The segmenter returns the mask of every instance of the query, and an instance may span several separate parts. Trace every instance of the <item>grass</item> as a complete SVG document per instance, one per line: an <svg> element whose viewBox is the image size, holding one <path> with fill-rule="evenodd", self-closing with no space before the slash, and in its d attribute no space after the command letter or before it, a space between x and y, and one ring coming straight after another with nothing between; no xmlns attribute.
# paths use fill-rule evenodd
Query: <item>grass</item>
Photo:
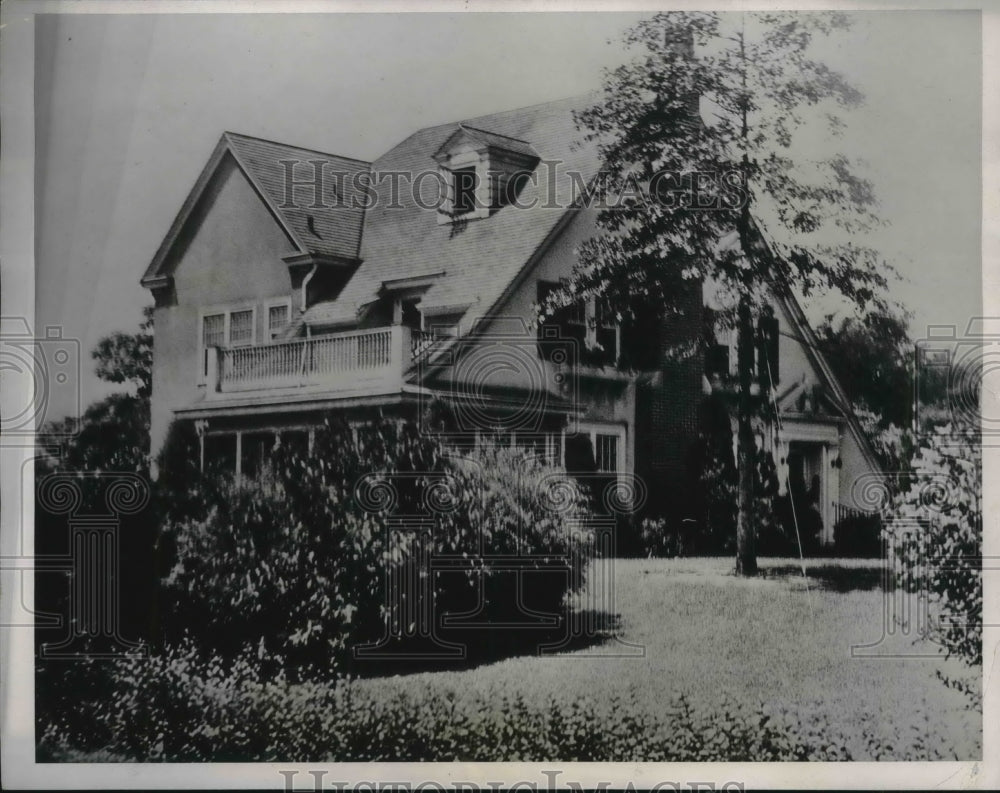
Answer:
<svg viewBox="0 0 1000 793"><path fill-rule="evenodd" d="M961 663L943 658L932 644L900 631L883 638L884 589L878 561L821 559L808 562L805 579L797 562L761 559L762 576L750 580L734 577L731 559L615 560L615 595L609 611L615 615L616 639L546 656L524 655L470 668L392 676L357 681L360 686L376 686L400 693L414 693L427 687L457 701L498 692L534 699L590 700L598 706L639 691L639 702L654 715L667 713L670 701L681 693L694 703L709 705L728 699L750 706L762 703L777 711L786 710L802 723L841 736L855 759L893 759L896 746L914 747L928 759L972 759L981 757L982 715L968 709L965 697L941 684L935 673L964 674ZM852 646L873 645L864 652L873 657L852 657ZM594 590L582 597L577 607L594 606ZM881 749L873 749L872 736Z"/></svg>

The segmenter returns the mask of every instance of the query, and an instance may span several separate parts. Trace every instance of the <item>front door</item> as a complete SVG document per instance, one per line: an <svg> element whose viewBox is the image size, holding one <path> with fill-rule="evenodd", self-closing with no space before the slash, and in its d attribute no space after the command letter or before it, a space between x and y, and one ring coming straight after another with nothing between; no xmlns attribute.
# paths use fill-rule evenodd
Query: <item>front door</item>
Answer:
<svg viewBox="0 0 1000 793"><path fill-rule="evenodd" d="M797 528L805 548L815 548L824 538L823 506L825 502L824 483L822 473L823 449L822 444L802 442L792 442L790 446L788 457L788 487L792 510L791 518L798 524L786 527L792 536Z"/></svg>

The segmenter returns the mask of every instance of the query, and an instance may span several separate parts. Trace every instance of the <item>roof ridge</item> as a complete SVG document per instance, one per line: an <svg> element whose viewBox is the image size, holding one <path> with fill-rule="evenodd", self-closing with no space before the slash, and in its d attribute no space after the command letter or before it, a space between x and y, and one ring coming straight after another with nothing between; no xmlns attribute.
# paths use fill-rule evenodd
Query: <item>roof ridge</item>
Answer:
<svg viewBox="0 0 1000 793"><path fill-rule="evenodd" d="M521 106L514 107L464 119L454 123L464 124L467 122L475 121L505 114L530 110L549 105L574 102L596 93L592 90L586 92Z"/></svg>
<svg viewBox="0 0 1000 793"><path fill-rule="evenodd" d="M225 130L222 136L239 138L268 144L278 146L289 149L297 149L297 150L350 161L366 165L372 165L371 161L363 160L358 158L326 152L314 148L296 145L257 136Z"/></svg>
<svg viewBox="0 0 1000 793"><path fill-rule="evenodd" d="M463 122L459 122L459 126L464 129L487 134L530 145L530 142L524 139L485 129L479 128Z"/></svg>
<svg viewBox="0 0 1000 793"><path fill-rule="evenodd" d="M451 120L419 128L402 140L399 145L413 137L422 133L454 126L462 126L475 129L479 131L502 136L528 143L528 141L477 127L472 122L512 113L530 110L549 105L574 102L595 93L594 90L582 93L511 108L481 115Z"/></svg>

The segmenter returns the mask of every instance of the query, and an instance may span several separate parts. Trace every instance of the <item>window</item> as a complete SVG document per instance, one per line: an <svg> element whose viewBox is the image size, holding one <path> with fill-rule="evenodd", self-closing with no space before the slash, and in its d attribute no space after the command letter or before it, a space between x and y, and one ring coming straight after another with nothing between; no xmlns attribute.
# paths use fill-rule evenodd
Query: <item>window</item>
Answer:
<svg viewBox="0 0 1000 793"><path fill-rule="evenodd" d="M553 465L563 465L563 430L542 432L523 432L499 430L491 433L477 433L475 439L475 446L487 439L501 447L508 447L522 450L529 456L544 460Z"/></svg>
<svg viewBox="0 0 1000 793"><path fill-rule="evenodd" d="M573 304L557 310L548 321L539 326L540 356L550 361L552 351L557 345L552 342L542 343L543 339L561 338L575 340L577 357L585 353L583 359L584 363L601 365L616 365L620 356L620 342L619 327L614 314L604 301L591 298L579 300ZM541 305L561 284L556 282L538 281L537 302ZM551 329L557 329L557 334Z"/></svg>
<svg viewBox="0 0 1000 793"><path fill-rule="evenodd" d="M624 468L623 447L625 436L625 428L619 425L611 424L588 424L580 423L576 430L576 437L589 440L592 449L594 466L597 473L617 474L622 473Z"/></svg>
<svg viewBox="0 0 1000 793"><path fill-rule="evenodd" d="M202 377L208 376L209 356L212 347L225 345L225 326L226 314L221 314L204 315L202 323L202 338L201 373Z"/></svg>
<svg viewBox="0 0 1000 793"><path fill-rule="evenodd" d="M713 310L709 308L704 308L704 373L708 378L736 375L736 335L734 330L723 326Z"/></svg>
<svg viewBox="0 0 1000 793"><path fill-rule="evenodd" d="M618 434L611 434L595 433L595 440L594 444L596 467L599 473L615 473L619 472L618 461L619 453L618 448L619 438Z"/></svg>
<svg viewBox="0 0 1000 793"><path fill-rule="evenodd" d="M254 338L254 329L253 325L254 313L253 309L249 309L232 312L230 316L230 335L229 342L231 346L247 346L253 344Z"/></svg>
<svg viewBox="0 0 1000 793"><path fill-rule="evenodd" d="M591 501L591 506L598 514L609 515L619 508L623 494L619 489L624 472L625 464L624 451L625 427L608 423L579 423L574 430L569 428L566 440L566 466L568 470L585 474ZM573 449L572 460L570 452L571 445Z"/></svg>
<svg viewBox="0 0 1000 793"><path fill-rule="evenodd" d="M595 303L595 337L600 363L608 365L612 365L616 363L619 357L619 334L617 320L606 301L598 299Z"/></svg>
<svg viewBox="0 0 1000 793"><path fill-rule="evenodd" d="M418 307L419 298L410 298L401 300L401 323L407 327L418 330L422 329L423 323L421 313Z"/></svg>
<svg viewBox="0 0 1000 793"><path fill-rule="evenodd" d="M461 168L453 170L453 195L452 208L453 214L457 216L472 212L475 208L475 203L477 180L477 172L475 166L471 167Z"/></svg>
<svg viewBox="0 0 1000 793"><path fill-rule="evenodd" d="M213 347L248 346L255 343L256 310L253 306L230 309L213 309L201 315L199 366L199 378L203 383L209 372L210 351Z"/></svg>
<svg viewBox="0 0 1000 793"><path fill-rule="evenodd" d="M552 360L556 350L563 350L561 357L568 362L578 359L586 343L586 305L583 300L573 305L557 309L546 322L540 324L538 329L539 355L544 360ZM552 293L559 289L561 285L557 282L539 281L537 285L537 303L542 306Z"/></svg>
<svg viewBox="0 0 1000 793"><path fill-rule="evenodd" d="M289 323L289 317L290 311L287 303L276 305L272 305L268 307L268 315L267 322L268 338L272 341L276 339L287 327Z"/></svg>

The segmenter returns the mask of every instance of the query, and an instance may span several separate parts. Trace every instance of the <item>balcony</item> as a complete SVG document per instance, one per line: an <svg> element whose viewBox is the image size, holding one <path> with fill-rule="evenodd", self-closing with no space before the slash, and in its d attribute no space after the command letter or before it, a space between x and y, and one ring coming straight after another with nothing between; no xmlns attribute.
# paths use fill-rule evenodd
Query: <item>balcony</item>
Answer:
<svg viewBox="0 0 1000 793"><path fill-rule="evenodd" d="M382 386L388 387L402 385L404 374L413 362L431 346L435 339L428 333L398 325L324 335L247 347L213 348L209 356L206 381L210 398L218 398L223 394L281 389L305 389L339 391Z"/></svg>

